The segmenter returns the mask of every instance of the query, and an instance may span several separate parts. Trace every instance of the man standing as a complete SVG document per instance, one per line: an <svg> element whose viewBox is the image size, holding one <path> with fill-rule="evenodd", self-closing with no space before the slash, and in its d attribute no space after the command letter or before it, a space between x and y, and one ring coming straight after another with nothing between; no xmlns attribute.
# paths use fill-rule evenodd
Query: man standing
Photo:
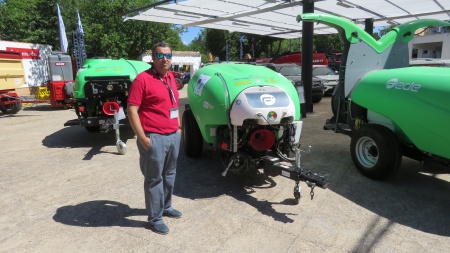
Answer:
<svg viewBox="0 0 450 253"><path fill-rule="evenodd" d="M153 63L151 68L139 74L132 83L129 94L127 111L130 123L137 137L137 144L140 156L140 168L144 177L145 204L148 215L148 228L159 234L166 234L170 231L162 219L162 215L174 218L179 218L183 215L172 207L172 195L175 181L177 161L180 144L179 121L178 100L179 96L173 75L168 71L171 65L172 51L168 43L162 42L153 45L152 52Z"/></svg>

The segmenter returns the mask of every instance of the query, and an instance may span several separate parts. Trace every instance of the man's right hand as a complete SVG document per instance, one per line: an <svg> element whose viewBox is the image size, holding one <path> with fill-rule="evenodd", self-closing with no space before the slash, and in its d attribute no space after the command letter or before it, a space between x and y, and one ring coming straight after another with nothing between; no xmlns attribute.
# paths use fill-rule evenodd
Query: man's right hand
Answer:
<svg viewBox="0 0 450 253"><path fill-rule="evenodd" d="M142 146L144 150L148 152L150 147L150 138L146 136L145 138L139 139L140 143Z"/></svg>

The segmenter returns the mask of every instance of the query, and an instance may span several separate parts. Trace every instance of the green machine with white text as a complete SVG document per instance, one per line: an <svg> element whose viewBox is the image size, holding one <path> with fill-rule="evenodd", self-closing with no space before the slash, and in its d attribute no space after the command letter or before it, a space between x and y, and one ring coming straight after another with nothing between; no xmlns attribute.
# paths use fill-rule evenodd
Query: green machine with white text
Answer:
<svg viewBox="0 0 450 253"><path fill-rule="evenodd" d="M76 125L83 126L90 132L107 132L111 130L115 130L117 151L121 154L125 154L127 150L126 145L120 138L119 126L128 122L126 116L128 93L132 82L139 73L151 67L148 63L140 61L120 59L116 60L99 58L101 59L88 59L78 71L76 77L73 92L75 101L74 106L77 117L77 119L68 121L63 125L68 126Z"/></svg>
<svg viewBox="0 0 450 253"><path fill-rule="evenodd" d="M194 158L201 157L204 142L208 144L217 154L224 166L223 177L229 172L239 175L262 168L267 175L274 176L281 175L295 181L294 194L295 202L298 203L301 196L299 182L304 180L308 186L312 188L316 186L326 188L328 182L326 178L300 166L300 151L299 143L302 125L298 92L293 84L283 76L264 66L258 66L242 63L219 63L205 66L199 69L191 79L187 88L188 96L188 102L182 120L184 150L187 156ZM296 162L294 166L283 165L282 160L289 162Z"/></svg>
<svg viewBox="0 0 450 253"><path fill-rule="evenodd" d="M450 23L444 21L428 19L410 21L396 27L378 41L358 26L348 20L331 15L310 13L297 16L298 21L323 23L337 29L344 46L344 50L340 70L340 81L332 96L332 106L333 116L325 124L323 128L351 136L351 153L354 164L361 173L370 178L381 179L387 178L399 168L403 156L420 161L431 161L446 165L450 164L450 94L450 67L410 67L408 43L413 37L417 29L435 26L448 27Z"/></svg>

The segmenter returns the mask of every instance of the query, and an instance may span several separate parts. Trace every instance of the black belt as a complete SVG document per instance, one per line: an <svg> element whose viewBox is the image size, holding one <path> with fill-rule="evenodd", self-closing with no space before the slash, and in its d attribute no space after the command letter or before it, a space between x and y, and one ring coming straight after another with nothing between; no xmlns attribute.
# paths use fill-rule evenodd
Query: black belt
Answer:
<svg viewBox="0 0 450 253"><path fill-rule="evenodd" d="M148 132L144 132L147 134L145 135L150 134L155 134L168 136L176 133L178 131L173 131L175 132L167 133L162 133Z"/></svg>

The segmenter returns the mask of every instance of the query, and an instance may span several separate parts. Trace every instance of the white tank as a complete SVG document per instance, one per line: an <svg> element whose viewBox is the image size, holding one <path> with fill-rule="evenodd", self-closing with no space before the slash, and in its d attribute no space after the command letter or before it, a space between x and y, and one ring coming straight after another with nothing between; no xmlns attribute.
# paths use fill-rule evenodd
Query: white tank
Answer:
<svg viewBox="0 0 450 253"><path fill-rule="evenodd" d="M265 125L272 124L276 125L279 124L282 118L290 117L294 120L295 116L295 107L291 99L285 91L273 86L254 86L244 90L237 96L232 105L230 113L231 124L237 126L242 126L245 119L256 119L259 125Z"/></svg>

